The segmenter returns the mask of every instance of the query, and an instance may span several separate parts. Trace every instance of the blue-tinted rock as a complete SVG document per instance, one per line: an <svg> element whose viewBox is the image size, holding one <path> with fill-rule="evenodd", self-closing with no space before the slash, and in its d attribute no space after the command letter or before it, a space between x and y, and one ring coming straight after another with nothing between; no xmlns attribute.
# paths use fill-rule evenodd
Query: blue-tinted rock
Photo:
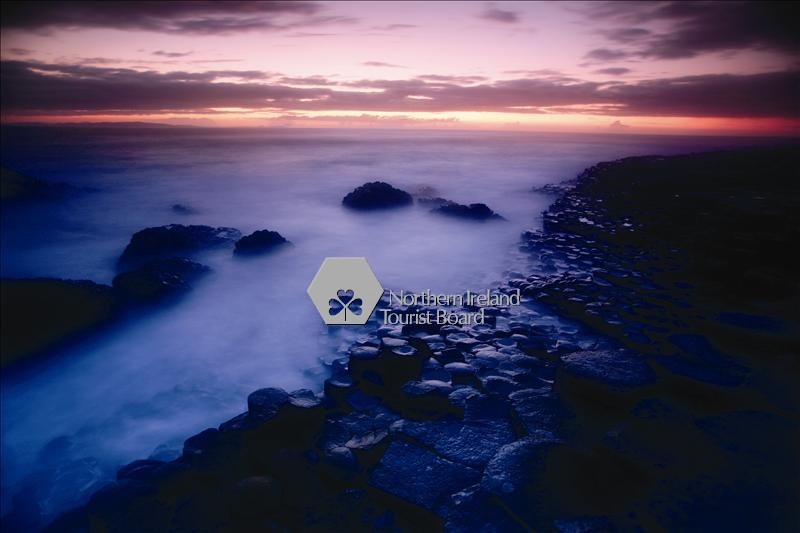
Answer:
<svg viewBox="0 0 800 533"><path fill-rule="evenodd" d="M410 194L394 187L384 182L376 181L364 184L346 195L342 201L342 204L353 209L364 210L369 210L396 207L412 204L413 200Z"/></svg>
<svg viewBox="0 0 800 533"><path fill-rule="evenodd" d="M262 388L250 394L247 399L248 409L248 413L250 417L261 421L269 419L275 416L283 405L289 401L289 396L284 390L277 388Z"/></svg>
<svg viewBox="0 0 800 533"><path fill-rule="evenodd" d="M151 261L132 271L119 274L114 278L112 285L124 298L139 302L154 302L164 298L181 294L189 291L196 280L211 271L209 267L187 259L179 258L170 258Z"/></svg>
<svg viewBox="0 0 800 533"><path fill-rule="evenodd" d="M164 226L146 228L135 233L119 258L120 265L132 265L141 264L153 259L171 257L189 254L205 249L231 243L240 237L241 233L234 228L220 227L216 228L202 225L188 225L172 224Z"/></svg>
<svg viewBox="0 0 800 533"><path fill-rule="evenodd" d="M290 244L281 234L275 231L265 230L259 230L241 238L235 243L234 254L242 256L247 255L256 255L266 253L274 250L285 245Z"/></svg>
<svg viewBox="0 0 800 533"><path fill-rule="evenodd" d="M496 220L503 220L503 217L492 210L485 204L481 203L473 203L468 205L464 205L452 202L442 205L432 210L432 212L448 216L477 221Z"/></svg>
<svg viewBox="0 0 800 533"><path fill-rule="evenodd" d="M433 511L450 495L480 480L480 473L472 468L443 459L415 445L394 441L389 447L370 477L371 485L405 500Z"/></svg>
<svg viewBox="0 0 800 533"><path fill-rule="evenodd" d="M312 391L308 389L299 389L289 394L288 402L295 407L307 409L315 407L321 404L321 399Z"/></svg>
<svg viewBox="0 0 800 533"><path fill-rule="evenodd" d="M548 449L560 441L550 433L545 431L541 431L502 447L486 466L481 481L481 488L489 493L501 496L522 492L523 487L531 481L531 476L535 470L541 468L544 454Z"/></svg>
<svg viewBox="0 0 800 533"><path fill-rule="evenodd" d="M644 385L653 382L654 374L647 364L641 358L623 351L615 351L603 350L596 351L575 352L562 357L562 369L570 375L603 383L608 385L628 387Z"/></svg>

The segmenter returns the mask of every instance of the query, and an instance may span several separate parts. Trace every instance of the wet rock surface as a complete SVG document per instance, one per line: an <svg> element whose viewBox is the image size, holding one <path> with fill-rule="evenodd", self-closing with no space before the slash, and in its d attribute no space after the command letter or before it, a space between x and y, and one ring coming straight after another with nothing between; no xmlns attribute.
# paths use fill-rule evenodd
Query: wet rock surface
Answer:
<svg viewBox="0 0 800 533"><path fill-rule="evenodd" d="M343 198L342 204L350 208L360 210L367 210L382 209L409 205L413 203L412 196L407 192L396 188L387 183L379 181L370 182L358 187Z"/></svg>
<svg viewBox="0 0 800 533"><path fill-rule="evenodd" d="M136 462L121 469L118 481L97 492L87 504L51 523L52 532L94 528L113 530L410 530L485 531L790 530L797 524L796 485L798 407L794 391L798 352L796 267L783 253L796 239L800 198L792 173L799 161L795 151L778 150L627 159L591 167L544 215L544 230L524 233L520 247L531 256L528 273L512 273L498 291L522 291L522 307L494 310L485 326L378 327L355 343L346 359L333 361L323 394L265 388L250 395L247 412L187 439L182 456L170 462ZM718 320L729 315L762 318Z"/></svg>
<svg viewBox="0 0 800 533"><path fill-rule="evenodd" d="M146 228L135 233L119 258L119 265L123 267L137 266L154 259L165 258L188 255L204 249L232 243L241 237L240 232L233 228L221 227L217 228L203 225L191 225L171 224L164 226Z"/></svg>
<svg viewBox="0 0 800 533"><path fill-rule="evenodd" d="M503 220L504 218L489 208L486 204L480 203L474 203L467 205L460 204L453 202L445 202L432 210L432 212L443 215L458 218L477 221L496 220Z"/></svg>
<svg viewBox="0 0 800 533"><path fill-rule="evenodd" d="M4 366L42 351L53 348L61 344L100 327L117 317L120 307L119 297L109 286L87 281L78 281L44 278L34 279L3 279L0 283L0 296L2 303L3 328L2 337L2 365Z"/></svg>
<svg viewBox="0 0 800 533"><path fill-rule="evenodd" d="M193 283L204 275L210 272L210 268L206 266L187 259L175 258L151 261L135 270L117 275L113 280L112 286L124 299L140 303L155 303L169 297L176 296L188 292L191 288Z"/></svg>
<svg viewBox="0 0 800 533"><path fill-rule="evenodd" d="M258 230L236 241L234 250L234 254L241 256L256 255L270 252L290 243L279 232L268 230Z"/></svg>

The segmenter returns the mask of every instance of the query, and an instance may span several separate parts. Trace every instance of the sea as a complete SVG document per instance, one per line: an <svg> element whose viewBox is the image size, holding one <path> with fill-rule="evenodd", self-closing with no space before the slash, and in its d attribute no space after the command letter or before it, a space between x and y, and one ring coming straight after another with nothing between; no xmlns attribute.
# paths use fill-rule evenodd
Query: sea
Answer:
<svg viewBox="0 0 800 533"><path fill-rule="evenodd" d="M0 229L0 273L5 278L52 277L110 283L117 271L115 262L135 231L171 223L234 227L246 234L263 228L278 231L294 244L277 252L244 260L233 256L230 248L212 249L192 257L214 269L187 296L62 350L31 370L4 373L0 386L2 513L23 502L40 524L79 504L115 476L116 469L137 458L177 458L185 438L245 411L247 394L262 387L321 390L329 361L342 356L363 327L326 327L305 291L326 256L366 257L383 287L417 293L483 292L497 285L509 271L524 271L530 258L517 250L520 232L541 228L541 214L555 198L534 188L572 179L588 166L626 156L681 153L756 144L751 138L430 130L248 129L130 125L2 126L2 166L50 182L70 186L59 198L3 205ZM372 212L355 212L342 206L342 197L361 184L379 179L419 196L435 196L465 204L483 202L506 219L480 223L441 216L422 205Z"/></svg>

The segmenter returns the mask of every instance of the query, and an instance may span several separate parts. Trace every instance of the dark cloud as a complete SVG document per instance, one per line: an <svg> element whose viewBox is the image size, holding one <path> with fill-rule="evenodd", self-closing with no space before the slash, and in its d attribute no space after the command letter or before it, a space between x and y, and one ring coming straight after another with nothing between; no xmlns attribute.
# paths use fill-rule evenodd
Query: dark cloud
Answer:
<svg viewBox="0 0 800 533"><path fill-rule="evenodd" d="M500 9L488 4L485 10L480 13L477 17L487 20L509 24L511 24L519 22L520 18L518 13L514 11Z"/></svg>
<svg viewBox="0 0 800 533"><path fill-rule="evenodd" d="M797 95L800 84L800 72L789 71L747 75L703 75L625 83L606 83L548 78L526 78L490 82L477 77L422 77L406 80L364 80L344 85L320 76L296 79L273 77L269 74L253 71L218 70L198 73L178 72L163 73L76 65L57 65L20 61L3 61L0 69L4 115L161 112L174 111L210 112L214 108L271 109L285 112L314 110L372 112L457 111L483 111L531 113L564 111L616 115L715 117L779 117L800 118Z"/></svg>
<svg viewBox="0 0 800 533"><path fill-rule="evenodd" d="M429 74L418 76L416 79L435 84L455 84L468 85L488 81L488 78L481 76L458 76L446 75Z"/></svg>
<svg viewBox="0 0 800 533"><path fill-rule="evenodd" d="M400 65L378 61L367 61L362 63L362 65L372 67L398 68L407 68Z"/></svg>
<svg viewBox="0 0 800 533"><path fill-rule="evenodd" d="M632 55L652 59L671 59L690 58L704 53L751 49L756 50L768 50L796 57L800 50L800 9L797 2L763 1L741 2L611 2L600 4L587 4L585 13L593 20L609 20L618 24L628 25L604 32L608 38L617 43L627 43L634 46L631 51ZM640 26L654 24L650 29Z"/></svg>
<svg viewBox="0 0 800 533"><path fill-rule="evenodd" d="M652 35L652 32L644 28L632 27L627 28L617 28L602 32L611 40L620 43L629 43L639 41Z"/></svg>
<svg viewBox="0 0 800 533"><path fill-rule="evenodd" d="M631 69L619 67L611 67L609 68L605 68L596 70L595 73L616 76L623 75L632 72Z"/></svg>
<svg viewBox="0 0 800 533"><path fill-rule="evenodd" d="M605 48L599 48L590 51L584 56L587 60L600 62L615 61L627 58L629 54L625 51Z"/></svg>
<svg viewBox="0 0 800 533"><path fill-rule="evenodd" d="M188 52L170 52L159 50L156 51L152 52L152 55L161 56L159 57L176 58L185 57L194 53L190 51Z"/></svg>
<svg viewBox="0 0 800 533"><path fill-rule="evenodd" d="M292 29L307 26L354 22L349 18L322 15L323 6L317 2L299 1L185 1L75 1L65 2L43 1L13 1L3 2L1 23L3 29L10 30L46 31L54 29L107 28L173 33L200 34L224 34L236 32L259 30L263 31Z"/></svg>
<svg viewBox="0 0 800 533"><path fill-rule="evenodd" d="M280 84L307 86L327 86L338 85L338 83L322 76L315 75L317 76L297 77L282 77L278 80Z"/></svg>

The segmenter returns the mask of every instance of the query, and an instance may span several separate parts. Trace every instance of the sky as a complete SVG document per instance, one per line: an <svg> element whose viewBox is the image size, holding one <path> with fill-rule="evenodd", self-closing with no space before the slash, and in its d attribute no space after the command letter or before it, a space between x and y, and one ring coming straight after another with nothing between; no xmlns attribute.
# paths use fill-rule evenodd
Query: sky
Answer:
<svg viewBox="0 0 800 533"><path fill-rule="evenodd" d="M775 135L800 135L800 12L792 3L766 2L320 2L305 1L229 2L68 2L3 2L0 84L3 122L71 122L140 121L211 126L408 127L507 130Z"/></svg>

